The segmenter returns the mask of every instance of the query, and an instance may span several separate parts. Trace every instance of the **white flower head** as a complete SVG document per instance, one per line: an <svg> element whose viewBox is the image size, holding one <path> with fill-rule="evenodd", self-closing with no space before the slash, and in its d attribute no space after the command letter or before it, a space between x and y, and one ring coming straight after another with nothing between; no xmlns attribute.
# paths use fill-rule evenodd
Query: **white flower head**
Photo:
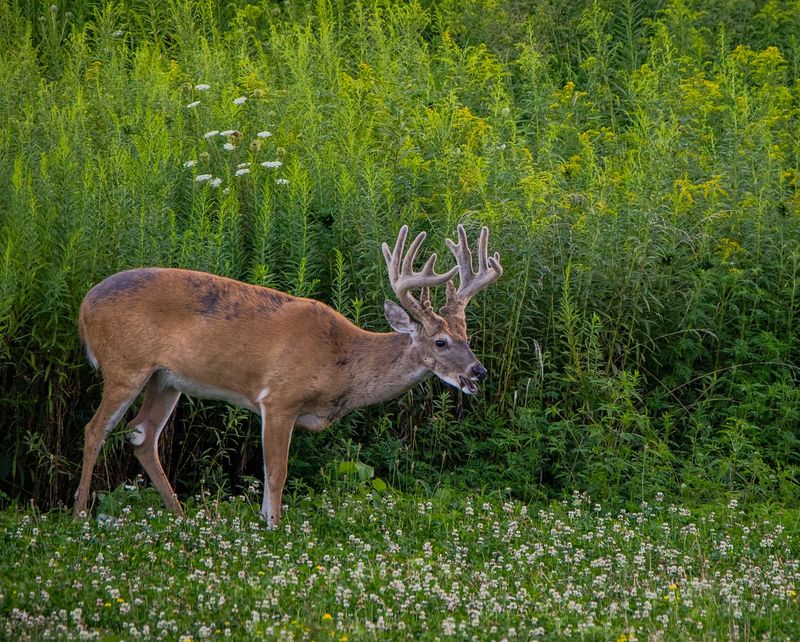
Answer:
<svg viewBox="0 0 800 642"><path fill-rule="evenodd" d="M285 185L289 183L289 180L284 178L280 178L275 181L277 185Z"/></svg>
<svg viewBox="0 0 800 642"><path fill-rule="evenodd" d="M258 138L267 138L272 136L272 133L269 131L262 131L257 133Z"/></svg>
<svg viewBox="0 0 800 642"><path fill-rule="evenodd" d="M187 160L183 165L184 168L191 168L196 166L198 161L194 160Z"/></svg>
<svg viewBox="0 0 800 642"><path fill-rule="evenodd" d="M200 174L195 177L195 181L198 182L203 182L208 181L214 177L210 174Z"/></svg>
<svg viewBox="0 0 800 642"><path fill-rule="evenodd" d="M234 99L233 102L236 105L243 105L247 100L246 96L241 96Z"/></svg>
<svg viewBox="0 0 800 642"><path fill-rule="evenodd" d="M274 161L267 161L259 163L264 167L267 168L278 168L282 166L283 165L282 161L276 160Z"/></svg>
<svg viewBox="0 0 800 642"><path fill-rule="evenodd" d="M222 178L216 177L211 179L209 183L212 188L216 188L220 186L222 182Z"/></svg>
<svg viewBox="0 0 800 642"><path fill-rule="evenodd" d="M205 133L203 136L204 139L209 139L218 135L219 135L220 132L216 130L212 130L210 131Z"/></svg>
<svg viewBox="0 0 800 642"><path fill-rule="evenodd" d="M223 189L223 194L228 194L231 188L227 187Z"/></svg>
<svg viewBox="0 0 800 642"><path fill-rule="evenodd" d="M229 136L237 131L238 130L225 130L220 132L219 131L219 135L225 137Z"/></svg>
<svg viewBox="0 0 800 642"><path fill-rule="evenodd" d="M250 169L246 167L235 170L237 171L235 173L236 177L240 176L245 175L250 173Z"/></svg>
<svg viewBox="0 0 800 642"><path fill-rule="evenodd" d="M200 102L202 101L197 100L199 101L195 101L188 104L186 106L187 109L191 109L195 108L202 103Z"/></svg>
<svg viewBox="0 0 800 642"><path fill-rule="evenodd" d="M250 167L251 163L249 162L242 162L237 165L237 169L247 168Z"/></svg>
<svg viewBox="0 0 800 642"><path fill-rule="evenodd" d="M200 91L206 91L210 89L210 85L202 83L200 84L195 85L195 90Z"/></svg>
<svg viewBox="0 0 800 642"><path fill-rule="evenodd" d="M223 145L223 149L227 151L231 151L236 149L236 146L229 142L227 142Z"/></svg>

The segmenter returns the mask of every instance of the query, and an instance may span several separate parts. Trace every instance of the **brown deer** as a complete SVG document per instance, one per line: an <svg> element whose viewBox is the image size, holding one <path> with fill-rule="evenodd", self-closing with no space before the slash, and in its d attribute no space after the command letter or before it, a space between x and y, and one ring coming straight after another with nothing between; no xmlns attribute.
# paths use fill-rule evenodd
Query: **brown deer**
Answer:
<svg viewBox="0 0 800 642"><path fill-rule="evenodd" d="M264 476L262 515L272 529L279 524L290 440L295 426L318 432L351 410L395 397L433 374L467 394L475 394L487 371L469 348L464 307L475 294L502 275L499 254L488 255L488 228L482 227L479 240L477 273L463 226L458 226L458 242L446 241L458 264L442 275L435 271L436 254L432 254L419 272L412 267L426 233L421 231L403 256L408 227L402 226L393 249L382 245L392 287L402 307L388 300L384 304L385 317L395 332L379 333L363 330L324 303L206 273L168 268L138 268L114 274L92 288L81 303L79 322L80 335L91 363L103 373L104 385L101 403L86 428L82 472L75 498L75 516L86 516L90 483L98 454L108 432L115 426L143 389L141 410L129 425L134 453L169 508L182 516L183 510L163 470L157 448L159 436L182 394L222 400L250 410L261 417ZM429 288L446 283L446 304L437 315L430 303ZM451 280L458 272L460 280L458 290ZM417 298L410 291L422 290Z"/></svg>

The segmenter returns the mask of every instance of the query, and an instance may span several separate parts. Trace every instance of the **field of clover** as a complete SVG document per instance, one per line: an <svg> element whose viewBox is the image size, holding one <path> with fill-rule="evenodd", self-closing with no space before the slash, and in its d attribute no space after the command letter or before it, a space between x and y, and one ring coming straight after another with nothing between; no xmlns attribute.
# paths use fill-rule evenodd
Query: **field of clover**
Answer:
<svg viewBox="0 0 800 642"><path fill-rule="evenodd" d="M79 639L128 640L282 639L287 640L625 640L795 640L800 630L800 512L741 511L735 500L715 511L695 510L669 504L660 495L637 507L610 511L577 493L563 502L532 507L501 496L465 496L444 491L425 497L370 490L352 482L291 503L279 531L267 531L257 514L257 484L247 494L221 502L206 496L195 497L184 520L162 513L156 494L135 484L117 490L118 512L75 523L65 513L3 512L0 569L1 637L15 640Z"/></svg>

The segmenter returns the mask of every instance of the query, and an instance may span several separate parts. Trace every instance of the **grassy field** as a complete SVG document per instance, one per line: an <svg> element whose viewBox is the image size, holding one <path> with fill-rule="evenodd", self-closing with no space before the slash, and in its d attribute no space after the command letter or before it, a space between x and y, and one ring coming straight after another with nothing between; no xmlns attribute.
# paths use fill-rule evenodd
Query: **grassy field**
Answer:
<svg viewBox="0 0 800 642"><path fill-rule="evenodd" d="M156 493L134 485L119 489L104 504L118 509L89 522L72 522L66 514L7 511L0 516L2 525L0 567L1 636L10 640L69 639L132 640L276 639L297 640L617 640L796 640L800 631L800 513L795 509L741 511L733 501L714 510L678 507L659 498L630 510L608 511L579 493L564 502L529 506L496 494L481 496L442 491L426 497L377 492L351 484L292 502L280 531L266 532L259 516L256 492L221 502L201 495L194 499L184 520L162 513Z"/></svg>

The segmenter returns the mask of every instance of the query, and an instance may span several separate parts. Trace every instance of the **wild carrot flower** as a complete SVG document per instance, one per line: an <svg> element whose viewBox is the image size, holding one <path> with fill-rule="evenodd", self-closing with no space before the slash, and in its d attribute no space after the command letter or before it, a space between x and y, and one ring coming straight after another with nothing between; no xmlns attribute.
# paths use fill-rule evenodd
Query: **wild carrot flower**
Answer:
<svg viewBox="0 0 800 642"><path fill-rule="evenodd" d="M229 142L227 142L223 145L223 149L227 151L231 151L237 148L236 147L236 146Z"/></svg>
<svg viewBox="0 0 800 642"><path fill-rule="evenodd" d="M222 183L222 179L218 177L215 177L211 179L209 183L212 188L217 188Z"/></svg>
<svg viewBox="0 0 800 642"><path fill-rule="evenodd" d="M184 168L191 168L196 166L197 162L196 160L187 160L183 165Z"/></svg>
<svg viewBox="0 0 800 642"><path fill-rule="evenodd" d="M280 161L274 160L276 161L267 161L259 163L264 167L267 168L276 168L280 167L284 164Z"/></svg>
<svg viewBox="0 0 800 642"><path fill-rule="evenodd" d="M209 89L210 89L210 85L202 83L200 84L195 85L195 90L200 91L205 91Z"/></svg>
<svg viewBox="0 0 800 642"><path fill-rule="evenodd" d="M257 133L258 138L267 138L272 136L272 133L268 131L262 131Z"/></svg>
<svg viewBox="0 0 800 642"><path fill-rule="evenodd" d="M204 139L209 139L218 135L219 135L220 132L216 130L212 130L210 131L205 133L203 136Z"/></svg>
<svg viewBox="0 0 800 642"><path fill-rule="evenodd" d="M200 102L202 101L197 100L199 101L195 101L188 104L186 106L187 109L191 109L195 108L202 103Z"/></svg>
<svg viewBox="0 0 800 642"><path fill-rule="evenodd" d="M241 168L236 170L235 174L237 177L240 176L245 175L250 173L250 169L245 167L246 168Z"/></svg>
<svg viewBox="0 0 800 642"><path fill-rule="evenodd" d="M289 183L289 180L284 178L280 178L275 180L276 184L280 185L284 185Z"/></svg>
<svg viewBox="0 0 800 642"><path fill-rule="evenodd" d="M233 102L236 105L243 105L247 100L246 96L241 96L234 99Z"/></svg>
<svg viewBox="0 0 800 642"><path fill-rule="evenodd" d="M214 177L210 174L200 174L195 177L195 181L198 182L203 182L208 181Z"/></svg>

